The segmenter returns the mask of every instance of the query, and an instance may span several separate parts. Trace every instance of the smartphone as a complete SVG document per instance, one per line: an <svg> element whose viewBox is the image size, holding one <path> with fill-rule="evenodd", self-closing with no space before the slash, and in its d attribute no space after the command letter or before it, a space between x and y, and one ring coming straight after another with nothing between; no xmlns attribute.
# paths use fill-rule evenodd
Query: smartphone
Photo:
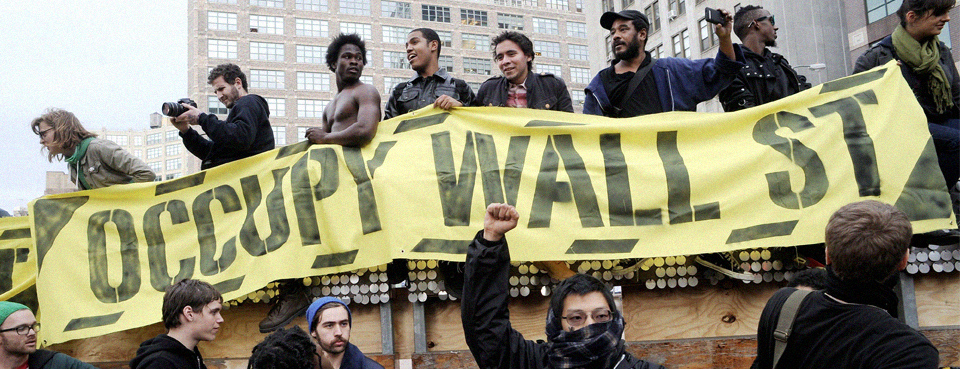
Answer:
<svg viewBox="0 0 960 369"><path fill-rule="evenodd" d="M724 24L724 16L717 10L712 8L706 7L705 10L705 21L715 24Z"/></svg>

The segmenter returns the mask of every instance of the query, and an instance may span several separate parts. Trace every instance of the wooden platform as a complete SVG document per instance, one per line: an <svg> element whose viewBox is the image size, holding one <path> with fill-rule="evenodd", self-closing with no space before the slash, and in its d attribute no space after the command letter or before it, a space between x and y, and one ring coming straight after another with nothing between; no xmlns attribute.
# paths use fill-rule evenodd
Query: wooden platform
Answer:
<svg viewBox="0 0 960 369"><path fill-rule="evenodd" d="M623 289L623 302L629 351L638 356L674 368L750 367L755 350L754 335L760 313L767 299L781 286L777 283L754 284L726 281L714 286L706 284L694 288L650 290L633 287ZM409 362L415 368L447 368L476 367L463 339L458 301L430 300L424 304L427 352L414 353L414 307L404 297L391 300L394 347L395 354L375 357L387 368L406 368ZM960 366L960 272L915 275L915 293L921 330L941 350L941 364ZM258 323L268 312L270 305L249 303L223 311L224 323L216 340L199 344L210 368L244 368L252 347L267 335L258 332ZM49 347L104 368L123 368L141 342L164 331L160 323L150 326L83 340L77 340ZM510 310L513 326L528 339L545 339L544 322L549 297L530 296L511 300ZM379 305L353 305L354 320L351 341L370 356L382 353ZM299 317L293 323L305 328L305 318Z"/></svg>

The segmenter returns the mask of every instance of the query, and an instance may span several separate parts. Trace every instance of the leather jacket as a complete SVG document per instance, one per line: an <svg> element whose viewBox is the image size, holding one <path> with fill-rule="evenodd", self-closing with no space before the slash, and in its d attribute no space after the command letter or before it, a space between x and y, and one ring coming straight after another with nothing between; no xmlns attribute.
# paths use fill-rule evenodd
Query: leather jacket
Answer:
<svg viewBox="0 0 960 369"><path fill-rule="evenodd" d="M574 112L569 92L562 79L549 73L537 74L530 72L525 80L527 108L535 109ZM509 80L502 76L487 79L480 87L474 102L474 106L506 106L510 85Z"/></svg>
<svg viewBox="0 0 960 369"><path fill-rule="evenodd" d="M783 56L765 49L763 55L756 54L748 48L743 47L746 66L741 69L732 83L719 93L719 99L725 111L730 112L757 106L789 96L811 87L805 76L799 75ZM778 73L771 68L779 68L783 74Z"/></svg>
<svg viewBox="0 0 960 369"><path fill-rule="evenodd" d="M474 93L465 81L454 78L444 69L439 69L436 73L425 78L418 75L413 78L394 87L385 109L384 119L389 119L433 104L441 95L447 95L459 101L465 106L470 106L474 99Z"/></svg>

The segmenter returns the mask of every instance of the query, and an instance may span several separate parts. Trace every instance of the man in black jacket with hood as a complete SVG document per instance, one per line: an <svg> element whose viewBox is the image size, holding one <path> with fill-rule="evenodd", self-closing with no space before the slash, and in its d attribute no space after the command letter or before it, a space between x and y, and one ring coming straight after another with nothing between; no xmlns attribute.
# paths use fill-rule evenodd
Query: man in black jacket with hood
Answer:
<svg viewBox="0 0 960 369"><path fill-rule="evenodd" d="M466 259L465 278L461 308L463 328L468 345L480 369L550 369L573 368L620 369L654 369L663 367L636 358L625 352L623 336L625 321L615 304L609 288L600 281L589 275L577 274L562 281L555 290L547 316L546 329L548 343L528 341L510 325L508 307L510 263L509 249L503 235L517 225L519 215L514 207L506 204L492 204L487 207L483 230L479 232L469 247Z"/></svg>
<svg viewBox="0 0 960 369"><path fill-rule="evenodd" d="M164 325L169 331L165 334L161 334L142 343L138 349L136 357L130 362L130 369L206 369L196 343L202 341L211 341L215 339L223 319L220 314L222 298L219 292L208 283L190 279L185 279L167 288L163 301L162 314Z"/></svg>
<svg viewBox="0 0 960 369"><path fill-rule="evenodd" d="M219 100L230 110L225 121L220 121L215 114L204 113L189 104L181 104L188 110L172 120L173 125L179 129L185 147L194 155L202 160L201 170L207 169L274 149L275 143L272 129L269 120L269 108L265 99L258 95L248 93L247 78L237 65L227 63L217 66L208 74L208 82L213 88ZM202 136L190 125L200 125L207 137Z"/></svg>

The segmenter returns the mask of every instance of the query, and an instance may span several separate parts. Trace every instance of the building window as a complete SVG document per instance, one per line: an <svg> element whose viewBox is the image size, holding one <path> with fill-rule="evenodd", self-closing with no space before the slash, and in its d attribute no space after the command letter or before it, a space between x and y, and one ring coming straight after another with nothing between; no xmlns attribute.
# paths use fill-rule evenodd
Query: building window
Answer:
<svg viewBox="0 0 960 369"><path fill-rule="evenodd" d="M264 98L267 102L271 117L280 117L285 116L285 99L281 98Z"/></svg>
<svg viewBox="0 0 960 369"><path fill-rule="evenodd" d="M556 42L542 41L534 41L534 46L535 54L545 57L554 58L561 58L560 43Z"/></svg>
<svg viewBox="0 0 960 369"><path fill-rule="evenodd" d="M559 22L554 19L549 19L533 17L533 31L539 33L554 35L559 35Z"/></svg>
<svg viewBox="0 0 960 369"><path fill-rule="evenodd" d="M313 37L328 37L328 22L324 20L296 18L296 36Z"/></svg>
<svg viewBox="0 0 960 369"><path fill-rule="evenodd" d="M575 38L587 38L586 25L585 23L577 22L570 22L566 22L567 32L567 36Z"/></svg>
<svg viewBox="0 0 960 369"><path fill-rule="evenodd" d="M461 36L462 42L461 49L470 49L484 51L490 51L490 39L486 36L477 34L463 33Z"/></svg>
<svg viewBox="0 0 960 369"><path fill-rule="evenodd" d="M569 10L569 0L544 0L544 2L547 8L557 9L562 10Z"/></svg>
<svg viewBox="0 0 960 369"><path fill-rule="evenodd" d="M613 0L602 0L601 9L601 11L615 11L614 3Z"/></svg>
<svg viewBox="0 0 960 369"><path fill-rule="evenodd" d="M296 45L297 63L325 64L325 48L320 46L306 45Z"/></svg>
<svg viewBox="0 0 960 369"><path fill-rule="evenodd" d="M161 162L157 161L153 162L149 162L148 165L152 172L157 173L161 172L162 168L162 166ZM162 177L158 175L156 179L156 181L161 181Z"/></svg>
<svg viewBox="0 0 960 369"><path fill-rule="evenodd" d="M153 145L158 144L162 142L162 133L157 132L159 133L153 133L148 135L147 138L147 145Z"/></svg>
<svg viewBox="0 0 960 369"><path fill-rule="evenodd" d="M306 131L312 127L298 126L297 129L297 139L303 138L306 137Z"/></svg>
<svg viewBox="0 0 960 369"><path fill-rule="evenodd" d="M666 57L666 56L664 52L663 44L658 44L655 48L651 49L651 56L656 57L654 58L660 59Z"/></svg>
<svg viewBox="0 0 960 369"><path fill-rule="evenodd" d="M590 80L590 70L587 68L570 67L571 81L574 83L585 84L589 84Z"/></svg>
<svg viewBox="0 0 960 369"><path fill-rule="evenodd" d="M409 79L404 77L400 77L384 76L384 87L383 91L390 91L394 88L402 83L406 83Z"/></svg>
<svg viewBox="0 0 960 369"><path fill-rule="evenodd" d="M902 0L867 0L865 1L867 16L867 22L872 23L880 20L889 15L894 14L902 4Z"/></svg>
<svg viewBox="0 0 960 369"><path fill-rule="evenodd" d="M582 89L574 89L570 91L570 92L572 103L578 105L583 105L585 101L585 91Z"/></svg>
<svg viewBox="0 0 960 369"><path fill-rule="evenodd" d="M576 0L575 3L576 8L576 12L581 13L582 13L584 8L584 4L583 0Z"/></svg>
<svg viewBox="0 0 960 369"><path fill-rule="evenodd" d="M472 91L477 92L482 84L481 82L467 82L468 86L470 87Z"/></svg>
<svg viewBox="0 0 960 369"><path fill-rule="evenodd" d="M139 149L135 149L130 152L134 155L134 156L142 160L143 158L143 150Z"/></svg>
<svg viewBox="0 0 960 369"><path fill-rule="evenodd" d="M237 59L237 42L233 40L228 40L208 39L208 58L231 59Z"/></svg>
<svg viewBox="0 0 960 369"><path fill-rule="evenodd" d="M228 114L228 110L222 102L220 102L217 96L208 96L208 112L212 114Z"/></svg>
<svg viewBox="0 0 960 369"><path fill-rule="evenodd" d="M182 165L182 160L179 158L175 158L173 159L167 159L165 163L165 169L168 171L173 170L177 170L181 169Z"/></svg>
<svg viewBox="0 0 960 369"><path fill-rule="evenodd" d="M256 89L284 89L285 87L284 72L276 70L250 70L249 83L250 87Z"/></svg>
<svg viewBox="0 0 960 369"><path fill-rule="evenodd" d="M128 144L128 137L123 135L106 135L105 138L106 140L111 141L119 145L120 146L127 146Z"/></svg>
<svg viewBox="0 0 960 369"><path fill-rule="evenodd" d="M452 47L452 32L448 31L436 31L440 39L442 46L447 47Z"/></svg>
<svg viewBox="0 0 960 369"><path fill-rule="evenodd" d="M218 12L214 11L208 11L208 15L207 22L209 30L218 30L237 31L237 14L235 13Z"/></svg>
<svg viewBox="0 0 960 369"><path fill-rule="evenodd" d="M161 155L161 148L157 147L153 147L155 148L150 148L146 150L147 159L155 159L160 157Z"/></svg>
<svg viewBox="0 0 960 369"><path fill-rule="evenodd" d="M685 14L685 0L668 0L668 8L671 13L677 15L677 16Z"/></svg>
<svg viewBox="0 0 960 369"><path fill-rule="evenodd" d="M683 29L680 33L676 34L672 37L674 53L674 57L689 58L690 56L690 49L689 34L687 29Z"/></svg>
<svg viewBox="0 0 960 369"><path fill-rule="evenodd" d="M589 55L588 49L586 45L568 44L569 58L575 60L584 60L584 61L588 60L588 53Z"/></svg>
<svg viewBox="0 0 960 369"><path fill-rule="evenodd" d="M403 27L389 26L384 25L382 28L382 33L383 37L382 42L386 44L390 43L395 44L405 44L407 39L407 35L411 32L412 28Z"/></svg>
<svg viewBox="0 0 960 369"><path fill-rule="evenodd" d="M297 10L301 10L321 12L327 12L328 10L327 0L296 0L296 4L295 6Z"/></svg>
<svg viewBox="0 0 960 369"><path fill-rule="evenodd" d="M454 60L452 56L448 55L441 55L439 58L438 63L439 61L439 66L441 69L445 69L447 72L452 73L454 68Z"/></svg>
<svg viewBox="0 0 960 369"><path fill-rule="evenodd" d="M472 74L489 75L491 74L491 63L489 59L471 58L464 58L463 61L464 69L464 73Z"/></svg>
<svg viewBox="0 0 960 369"><path fill-rule="evenodd" d="M645 8L644 12L650 22L648 34L652 34L660 30L661 26L660 16L659 9L659 1L655 1Z"/></svg>
<svg viewBox="0 0 960 369"><path fill-rule="evenodd" d="M284 0L250 0L250 5L253 6L267 7L278 8L284 8Z"/></svg>
<svg viewBox="0 0 960 369"><path fill-rule="evenodd" d="M560 65L548 64L537 64L536 68L538 72L545 73L553 74L554 76L562 78L562 69Z"/></svg>
<svg viewBox="0 0 960 369"><path fill-rule="evenodd" d="M278 145L286 145L286 131L285 126L272 126L275 144Z"/></svg>
<svg viewBox="0 0 960 369"><path fill-rule="evenodd" d="M178 144L173 144L169 145L166 145L165 150L166 156L175 156L180 155L182 145Z"/></svg>
<svg viewBox="0 0 960 369"><path fill-rule="evenodd" d="M451 22L450 7L445 7L433 5L421 5L422 15L422 20L427 21L449 23Z"/></svg>
<svg viewBox="0 0 960 369"><path fill-rule="evenodd" d="M373 77L368 75L364 75L359 78L360 82L371 85L373 84Z"/></svg>
<svg viewBox="0 0 960 369"><path fill-rule="evenodd" d="M141 136L134 136L132 142L133 140L133 146L142 146L143 144L143 137Z"/></svg>
<svg viewBox="0 0 960 369"><path fill-rule="evenodd" d="M497 5L509 6L520 7L532 7L530 8L536 7L536 0L496 0L493 2Z"/></svg>
<svg viewBox="0 0 960 369"><path fill-rule="evenodd" d="M371 15L370 8L370 2L368 1L344 0L340 0L340 13L345 14L360 15L367 16Z"/></svg>
<svg viewBox="0 0 960 369"><path fill-rule="evenodd" d="M283 18L281 17L260 15L250 15L250 31L258 33L272 34L283 35Z"/></svg>
<svg viewBox="0 0 960 369"><path fill-rule="evenodd" d="M253 60L276 61L284 61L284 45L279 43L251 42L250 45L250 56Z"/></svg>
<svg viewBox="0 0 960 369"><path fill-rule="evenodd" d="M498 13L497 16L498 28L510 30L523 31L524 27L523 15L518 15L502 13Z"/></svg>
<svg viewBox="0 0 960 369"><path fill-rule="evenodd" d="M297 72L297 89L302 90L325 91L329 91L329 80L326 73L306 72Z"/></svg>
<svg viewBox="0 0 960 369"><path fill-rule="evenodd" d="M473 10L467 9L461 9L461 23L465 25L481 26L484 27L488 26L488 16L486 11Z"/></svg>
<svg viewBox="0 0 960 369"><path fill-rule="evenodd" d="M170 173L172 174L167 174L165 177L166 180L171 180L180 177L180 174L178 173Z"/></svg>
<svg viewBox="0 0 960 369"><path fill-rule="evenodd" d="M700 32L701 52L705 51L713 47L718 45L718 38L715 33L715 29L713 24L708 22L704 19L699 20Z"/></svg>
<svg viewBox="0 0 960 369"><path fill-rule="evenodd" d="M341 22L340 25L340 32L345 34L349 34L354 33L360 36L364 40L370 40L372 37L372 29L370 24L359 23Z"/></svg>
<svg viewBox="0 0 960 369"><path fill-rule="evenodd" d="M408 64L406 54L402 52L388 51L383 51L383 68L404 69L408 68Z"/></svg>
<svg viewBox="0 0 960 369"><path fill-rule="evenodd" d="M622 0L622 8L626 9L634 3L634 0Z"/></svg>
<svg viewBox="0 0 960 369"><path fill-rule="evenodd" d="M298 117L303 118L321 118L324 109L328 101L324 100L302 99L298 99Z"/></svg>
<svg viewBox="0 0 960 369"><path fill-rule="evenodd" d="M170 142L177 141L179 137L179 131L177 130L170 130L165 132L165 136L166 142Z"/></svg>
<svg viewBox="0 0 960 369"><path fill-rule="evenodd" d="M406 2L382 0L381 3L381 16L385 17L407 19L412 19L412 11L411 4Z"/></svg>

